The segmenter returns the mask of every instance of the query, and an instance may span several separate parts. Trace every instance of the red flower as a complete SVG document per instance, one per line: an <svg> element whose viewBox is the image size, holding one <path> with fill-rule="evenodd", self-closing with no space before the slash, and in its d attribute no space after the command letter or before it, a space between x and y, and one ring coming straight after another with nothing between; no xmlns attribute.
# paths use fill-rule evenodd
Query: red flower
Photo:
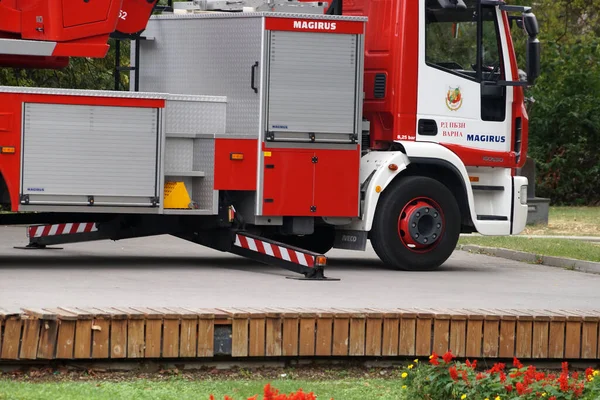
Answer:
<svg viewBox="0 0 600 400"><path fill-rule="evenodd" d="M560 390L564 392L567 392L569 389L568 381L568 377L567 373L563 372L558 379L558 383L560 384Z"/></svg>
<svg viewBox="0 0 600 400"><path fill-rule="evenodd" d="M458 374L457 370L455 366L454 366L450 368L449 367L449 372L450 376L454 381L458 381Z"/></svg>
<svg viewBox="0 0 600 400"><path fill-rule="evenodd" d="M568 362L562 362L562 371L563 373L567 373L568 371Z"/></svg>
<svg viewBox="0 0 600 400"><path fill-rule="evenodd" d="M462 378L465 383L469 384L468 376L466 370L461 370L460 373L461 371Z"/></svg>
<svg viewBox="0 0 600 400"><path fill-rule="evenodd" d="M531 392L531 389L528 389L526 385L520 382L517 382L515 386L519 395L523 395Z"/></svg>
<svg viewBox="0 0 600 400"><path fill-rule="evenodd" d="M497 363L487 372L491 373L489 374L498 373L504 370L505 366L505 364L503 363Z"/></svg>
<svg viewBox="0 0 600 400"><path fill-rule="evenodd" d="M588 377L593 376L594 369L590 367L585 370L585 374L586 378L590 378Z"/></svg>
<svg viewBox="0 0 600 400"><path fill-rule="evenodd" d="M438 361L439 356L434 352L433 352L430 357L430 364L435 365L435 366L439 365L439 359Z"/></svg>
<svg viewBox="0 0 600 400"><path fill-rule="evenodd" d="M506 380L506 375L505 373L501 371L500 374L500 382L504 383Z"/></svg>
<svg viewBox="0 0 600 400"><path fill-rule="evenodd" d="M209 396L209 400L215 400L215 398L213 394L210 394Z"/></svg>
<svg viewBox="0 0 600 400"><path fill-rule="evenodd" d="M467 367L474 369L475 369L477 364L477 360L474 360L472 363L467 359L465 363Z"/></svg>
<svg viewBox="0 0 600 400"><path fill-rule="evenodd" d="M579 373L577 372L573 372L572 374L572 378L576 380L580 379L579 378Z"/></svg>
<svg viewBox="0 0 600 400"><path fill-rule="evenodd" d="M513 359L513 365L518 369L519 369L523 368L523 364L515 357Z"/></svg>
<svg viewBox="0 0 600 400"><path fill-rule="evenodd" d="M505 388L509 394L510 393L514 390L513 389L512 385L506 385Z"/></svg>
<svg viewBox="0 0 600 400"><path fill-rule="evenodd" d="M447 364L451 362L454 357L454 355L450 352L452 351L449 351L443 355L443 361Z"/></svg>
<svg viewBox="0 0 600 400"><path fill-rule="evenodd" d="M552 396L547 400L556 400L558 399L554 396Z"/></svg>
<svg viewBox="0 0 600 400"><path fill-rule="evenodd" d="M577 384L576 384L574 388L573 387L573 392L577 397L582 395L583 393L584 387L584 383L582 382Z"/></svg>
<svg viewBox="0 0 600 400"><path fill-rule="evenodd" d="M530 379L534 379L536 371L536 367L534 366L530 366L527 368L526 375L526 376L530 378Z"/></svg>
<svg viewBox="0 0 600 400"><path fill-rule="evenodd" d="M480 372L480 373L477 374L476 379L476 380L480 380L485 378L485 375L484 374Z"/></svg>
<svg viewBox="0 0 600 400"><path fill-rule="evenodd" d="M540 381L545 379L545 374L543 372L539 372L535 374L535 379L536 381Z"/></svg>

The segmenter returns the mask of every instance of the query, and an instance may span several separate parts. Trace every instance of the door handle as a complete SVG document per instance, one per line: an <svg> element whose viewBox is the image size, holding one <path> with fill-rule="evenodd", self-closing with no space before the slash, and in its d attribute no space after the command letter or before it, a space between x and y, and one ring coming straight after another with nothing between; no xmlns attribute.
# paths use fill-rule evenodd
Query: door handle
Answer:
<svg viewBox="0 0 600 400"><path fill-rule="evenodd" d="M258 93L258 89L255 85L255 80L256 70L258 67L259 63L257 60L251 68L251 88L255 91L253 92Z"/></svg>
<svg viewBox="0 0 600 400"><path fill-rule="evenodd" d="M438 128L437 123L435 120L425 119L420 119L418 123L418 133L421 135L432 136L436 136L438 133Z"/></svg>

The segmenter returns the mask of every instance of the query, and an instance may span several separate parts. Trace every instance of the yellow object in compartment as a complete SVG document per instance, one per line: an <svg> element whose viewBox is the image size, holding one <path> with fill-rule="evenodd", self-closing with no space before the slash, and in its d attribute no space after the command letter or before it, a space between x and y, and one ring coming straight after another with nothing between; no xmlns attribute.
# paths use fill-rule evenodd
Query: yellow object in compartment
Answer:
<svg viewBox="0 0 600 400"><path fill-rule="evenodd" d="M165 182L164 193L164 209L189 209L192 202L188 192L185 186L184 182Z"/></svg>

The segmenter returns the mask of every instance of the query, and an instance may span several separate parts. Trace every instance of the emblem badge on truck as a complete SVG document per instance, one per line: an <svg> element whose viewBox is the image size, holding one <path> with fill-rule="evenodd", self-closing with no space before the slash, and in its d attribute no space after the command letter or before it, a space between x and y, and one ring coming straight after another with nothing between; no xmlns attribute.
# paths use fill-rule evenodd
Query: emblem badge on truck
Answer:
<svg viewBox="0 0 600 400"><path fill-rule="evenodd" d="M463 103L463 99L460 87L450 88L447 93L446 98L446 104L448 108L452 111L458 111L461 107Z"/></svg>

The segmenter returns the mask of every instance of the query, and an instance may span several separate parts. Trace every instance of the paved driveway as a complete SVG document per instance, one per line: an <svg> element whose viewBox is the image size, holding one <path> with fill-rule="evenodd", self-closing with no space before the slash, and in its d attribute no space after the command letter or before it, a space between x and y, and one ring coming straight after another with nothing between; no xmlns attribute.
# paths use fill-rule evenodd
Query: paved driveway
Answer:
<svg viewBox="0 0 600 400"><path fill-rule="evenodd" d="M64 250L15 250L13 246L27 244L24 227L0 227L0 308L104 306L256 307L267 306L290 307L402 308L411 307L448 308L583 309L600 308L600 276L523 263L457 251L437 272L406 272L389 270L383 267L371 248L366 252L333 251L328 254L331 263L325 274L341 279L340 283L290 280L284 277L295 275L290 272L208 249L168 236L113 242L108 241L66 245Z"/></svg>

